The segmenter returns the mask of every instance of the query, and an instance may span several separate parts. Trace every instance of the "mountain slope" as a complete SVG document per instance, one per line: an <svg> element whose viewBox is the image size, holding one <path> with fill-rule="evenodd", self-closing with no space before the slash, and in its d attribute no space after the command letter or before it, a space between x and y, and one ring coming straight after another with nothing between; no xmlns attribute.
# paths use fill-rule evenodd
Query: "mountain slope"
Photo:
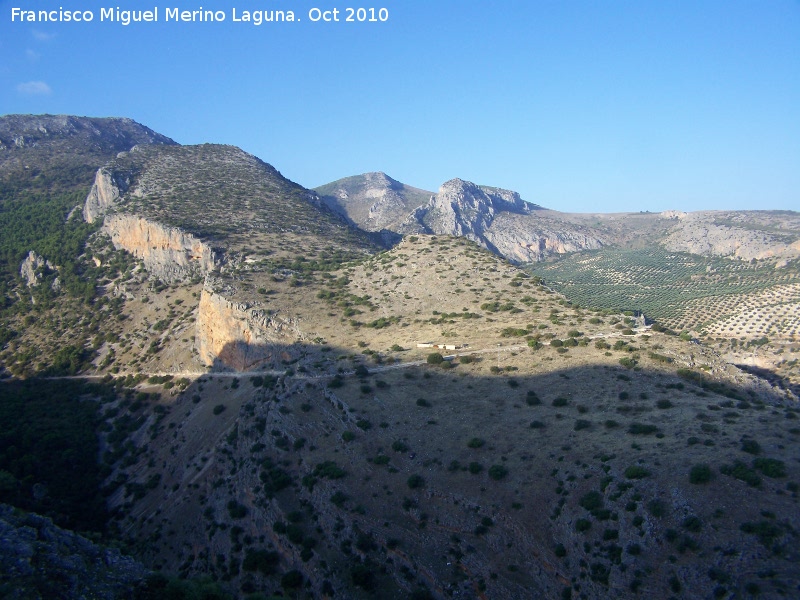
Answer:
<svg viewBox="0 0 800 600"><path fill-rule="evenodd" d="M372 247L367 238L323 205L316 194L286 179L273 167L235 147L206 144L201 146L142 147L121 155L98 171L95 182L84 207L84 217L89 223L104 218L104 230L109 233L116 246L124 248L145 261L150 270L162 278L173 279L194 271L204 274L218 267L227 272L240 268L254 269L267 257L291 257L304 246L316 257L326 248L358 253Z"/></svg>

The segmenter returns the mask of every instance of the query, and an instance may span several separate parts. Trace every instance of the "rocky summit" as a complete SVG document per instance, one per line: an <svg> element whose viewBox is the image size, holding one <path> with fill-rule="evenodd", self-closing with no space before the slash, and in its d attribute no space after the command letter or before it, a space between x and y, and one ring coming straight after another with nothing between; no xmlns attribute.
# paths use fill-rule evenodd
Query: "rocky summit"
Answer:
<svg viewBox="0 0 800 600"><path fill-rule="evenodd" d="M0 500L0 541L0 593L20 598L482 598L795 597L800 590L798 543L800 378L800 217L794 212L571 214L533 204L510 190L451 179L433 194L379 173L347 177L313 190L286 179L274 166L231 145L180 145L129 120L13 115L0 118Z"/></svg>

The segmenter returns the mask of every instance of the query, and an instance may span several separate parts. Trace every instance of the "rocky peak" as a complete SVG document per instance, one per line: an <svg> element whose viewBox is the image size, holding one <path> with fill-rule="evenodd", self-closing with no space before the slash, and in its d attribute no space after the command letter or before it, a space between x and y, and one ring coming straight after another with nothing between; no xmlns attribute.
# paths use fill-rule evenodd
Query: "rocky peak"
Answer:
<svg viewBox="0 0 800 600"><path fill-rule="evenodd" d="M419 208L410 215L405 224L410 229L420 228L425 232L464 236L486 245L483 234L491 225L498 213L505 212L528 214L532 206L523 201L517 192L497 188L480 186L462 179L456 178L443 183L437 195L432 196L428 204Z"/></svg>
<svg viewBox="0 0 800 600"><path fill-rule="evenodd" d="M427 202L432 193L405 185L382 172L371 172L360 175L341 179L316 189L325 205L347 218L352 223L369 232L398 231L399 225L408 215L413 210Z"/></svg>
<svg viewBox="0 0 800 600"><path fill-rule="evenodd" d="M51 271L55 270L55 266L34 251L32 249L20 265L20 274L28 287L33 287L38 285L43 277L43 272L46 268Z"/></svg>

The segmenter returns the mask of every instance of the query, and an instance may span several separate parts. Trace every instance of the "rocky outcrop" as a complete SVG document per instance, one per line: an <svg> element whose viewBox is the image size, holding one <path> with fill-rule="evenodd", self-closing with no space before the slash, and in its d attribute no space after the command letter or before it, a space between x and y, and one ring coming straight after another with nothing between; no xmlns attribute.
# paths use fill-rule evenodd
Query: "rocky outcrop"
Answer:
<svg viewBox="0 0 800 600"><path fill-rule="evenodd" d="M145 266L150 273L166 281L176 281L199 275L204 275L216 268L222 261L221 253L211 248L208 244L178 228L166 226L134 215L114 214L105 216L103 229L110 237L116 248L125 250L143 260Z"/></svg>
<svg viewBox="0 0 800 600"><path fill-rule="evenodd" d="M196 324L195 344L201 361L210 367L240 371L275 368L296 358L291 347L295 342L304 341L305 337L298 325L297 319L279 317L264 307L250 302L237 302L214 290L214 283L209 279L201 295Z"/></svg>
<svg viewBox="0 0 800 600"><path fill-rule="evenodd" d="M55 270L55 266L32 250L22 262L20 266L20 274L28 287L38 286L43 277L43 272L46 268L51 271Z"/></svg>
<svg viewBox="0 0 800 600"><path fill-rule="evenodd" d="M83 210L83 217L86 222L91 223L104 215L115 204L128 188L130 184L130 178L105 168L99 169L95 177L95 181L86 199Z"/></svg>
<svg viewBox="0 0 800 600"><path fill-rule="evenodd" d="M94 598L100 600L112 600L129 596L133 588L142 582L149 571L131 558L121 555L118 550L101 547L75 533L56 527L50 519L31 513L26 513L0 503L0 595L6 599L52 598Z"/></svg>
<svg viewBox="0 0 800 600"><path fill-rule="evenodd" d="M426 204L414 210L402 224L401 231L406 234L417 233L440 234L466 237L514 262L536 262L556 254L599 248L605 245L601 238L589 228L559 218L558 214L522 200L517 192L491 187L481 186L459 179L454 179L442 185L438 193Z"/></svg>
<svg viewBox="0 0 800 600"><path fill-rule="evenodd" d="M516 192L496 188L482 187L460 179L453 179L443 184L440 188L439 193L431 197L428 203L412 212L402 225L410 232L446 234L467 237L485 246L484 232L489 228L498 212L512 212L520 214L528 214L534 207L523 201Z"/></svg>

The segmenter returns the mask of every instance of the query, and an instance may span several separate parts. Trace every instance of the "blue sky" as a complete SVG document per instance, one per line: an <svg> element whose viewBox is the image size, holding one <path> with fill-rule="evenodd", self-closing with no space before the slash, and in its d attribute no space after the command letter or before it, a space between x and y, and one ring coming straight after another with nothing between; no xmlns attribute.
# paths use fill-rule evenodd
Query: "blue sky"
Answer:
<svg viewBox="0 0 800 600"><path fill-rule="evenodd" d="M193 3L156 0L106 4L95 0L0 0L0 113L63 113L96 116L128 116L184 144L211 142L235 144L269 162L289 178L309 188L362 172L381 170L404 183L435 191L441 183L454 177L516 190L528 201L569 212L606 212L677 209L800 209L800 1L513 1L460 0L433 2L378 0L371 6L388 8L389 20L383 23L311 23L308 10L339 8L343 19L348 0L215 0ZM92 23L11 23L11 8L50 9L92 10L96 18ZM159 7L160 22L124 25L99 21L100 7L116 6L136 10ZM174 7L224 10L227 21L220 23L164 23L164 11ZM301 22L252 24L231 22L231 10L293 10Z"/></svg>

